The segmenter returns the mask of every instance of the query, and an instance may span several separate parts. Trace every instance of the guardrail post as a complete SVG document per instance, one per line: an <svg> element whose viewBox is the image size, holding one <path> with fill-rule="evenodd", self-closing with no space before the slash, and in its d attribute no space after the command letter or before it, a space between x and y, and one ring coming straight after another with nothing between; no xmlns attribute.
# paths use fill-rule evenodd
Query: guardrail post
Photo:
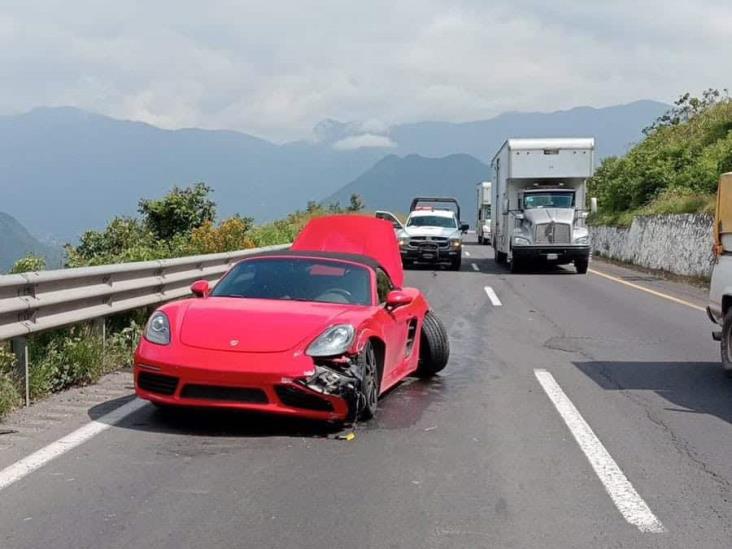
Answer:
<svg viewBox="0 0 732 549"><path fill-rule="evenodd" d="M93 320L93 325L92 323L94 333L102 338L103 349L107 348L106 347L106 321L105 317L101 317Z"/></svg>
<svg viewBox="0 0 732 549"><path fill-rule="evenodd" d="M27 408L30 404L29 383L29 358L28 341L26 337L19 337L11 339L11 344L12 350L15 355L16 359L15 365L18 372L21 376L24 382L24 389L25 405Z"/></svg>

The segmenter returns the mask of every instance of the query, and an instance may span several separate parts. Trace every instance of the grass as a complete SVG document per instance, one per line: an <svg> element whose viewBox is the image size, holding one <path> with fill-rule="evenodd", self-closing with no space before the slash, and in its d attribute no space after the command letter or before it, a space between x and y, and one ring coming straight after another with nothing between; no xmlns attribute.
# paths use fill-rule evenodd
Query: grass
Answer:
<svg viewBox="0 0 732 549"><path fill-rule="evenodd" d="M65 329L40 334L29 339L30 368L29 373L29 386L31 400L37 400L70 387L95 383L104 375L124 366L130 365L135 347L139 338L140 329L134 318L122 329L113 329L116 322L113 318L108 324L113 328L104 342L101 334L89 324L80 325ZM6 415L22 402L23 384L14 367L14 356L7 347L0 347L0 418Z"/></svg>
<svg viewBox="0 0 732 549"><path fill-rule="evenodd" d="M667 190L645 206L632 210L620 212L599 212L590 216L588 222L592 225L606 225L622 227L629 227L636 216L644 216L684 214L714 214L716 197L714 195L698 194L685 191Z"/></svg>

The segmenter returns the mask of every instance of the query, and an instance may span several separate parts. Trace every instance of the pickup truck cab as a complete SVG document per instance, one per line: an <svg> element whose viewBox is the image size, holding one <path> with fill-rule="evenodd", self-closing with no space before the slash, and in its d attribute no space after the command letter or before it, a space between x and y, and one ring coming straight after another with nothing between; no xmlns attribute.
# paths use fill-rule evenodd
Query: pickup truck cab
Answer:
<svg viewBox="0 0 732 549"><path fill-rule="evenodd" d="M713 332L714 339L720 341L721 347L721 362L726 374L732 378L732 171L721 176L718 190L717 203L714 227L714 248L716 259L712 275L707 311L710 319L722 329Z"/></svg>
<svg viewBox="0 0 732 549"><path fill-rule="evenodd" d="M410 213L403 230L398 234L400 250L403 264L407 266L418 263L439 265L446 264L453 270L459 270L461 266L462 252L462 236L467 230L467 225L462 224L454 211L427 206L414 208Z"/></svg>

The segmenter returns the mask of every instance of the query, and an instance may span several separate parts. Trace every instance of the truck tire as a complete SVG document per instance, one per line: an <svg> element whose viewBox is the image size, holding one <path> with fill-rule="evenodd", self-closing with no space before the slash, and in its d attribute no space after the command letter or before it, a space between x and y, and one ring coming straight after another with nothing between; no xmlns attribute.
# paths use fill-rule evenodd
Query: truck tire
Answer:
<svg viewBox="0 0 732 549"><path fill-rule="evenodd" d="M505 264L507 260L507 255L506 253L495 250L495 262L499 264Z"/></svg>
<svg viewBox="0 0 732 549"><path fill-rule="evenodd" d="M584 258L582 259L574 259L574 264L578 275L579 274L586 274L588 270L589 262L589 258Z"/></svg>
<svg viewBox="0 0 732 549"><path fill-rule="evenodd" d="M478 243L482 245L485 244L485 241L483 237L479 235L478 236Z"/></svg>
<svg viewBox="0 0 732 549"><path fill-rule="evenodd" d="M461 255L454 259L451 263L450 268L455 271L459 271L461 267L461 261L462 257Z"/></svg>
<svg viewBox="0 0 732 549"><path fill-rule="evenodd" d="M420 337L420 349L417 373L420 377L429 377L433 376L442 370L446 365L448 361L450 352L449 340L447 332L443 324L433 311L429 311L425 314Z"/></svg>
<svg viewBox="0 0 732 549"><path fill-rule="evenodd" d="M511 261L510 268L512 274L514 274L522 272L524 268L524 261L521 260L515 256L514 256Z"/></svg>
<svg viewBox="0 0 732 549"><path fill-rule="evenodd" d="M722 366L726 375L732 378L732 306L727 311L724 317L721 338L721 356Z"/></svg>

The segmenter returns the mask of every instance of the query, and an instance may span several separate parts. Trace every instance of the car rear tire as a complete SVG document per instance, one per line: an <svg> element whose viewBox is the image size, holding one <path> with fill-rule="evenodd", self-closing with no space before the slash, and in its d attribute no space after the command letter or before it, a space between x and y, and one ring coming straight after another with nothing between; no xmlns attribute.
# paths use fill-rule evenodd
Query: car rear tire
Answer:
<svg viewBox="0 0 732 549"><path fill-rule="evenodd" d="M434 312L429 311L425 314L420 339L420 345L419 362L417 374L422 377L429 377L433 376L445 368L448 362L450 351L449 340L447 331L439 318Z"/></svg>
<svg viewBox="0 0 732 549"><path fill-rule="evenodd" d="M724 316L721 340L721 354L722 366L726 375L732 378L732 308L731 306Z"/></svg>
<svg viewBox="0 0 732 549"><path fill-rule="evenodd" d="M358 357L358 360L362 375L361 385L359 390L360 394L359 418L363 420L367 420L374 417L377 408L380 389L380 378L378 364L375 351L371 342L367 342Z"/></svg>
<svg viewBox="0 0 732 549"><path fill-rule="evenodd" d="M507 254L496 250L495 253L495 262L499 264L505 264L507 261Z"/></svg>
<svg viewBox="0 0 732 549"><path fill-rule="evenodd" d="M585 258L583 259L578 259L574 260L574 264L577 272L577 274L586 274L588 270L589 263L589 259Z"/></svg>

